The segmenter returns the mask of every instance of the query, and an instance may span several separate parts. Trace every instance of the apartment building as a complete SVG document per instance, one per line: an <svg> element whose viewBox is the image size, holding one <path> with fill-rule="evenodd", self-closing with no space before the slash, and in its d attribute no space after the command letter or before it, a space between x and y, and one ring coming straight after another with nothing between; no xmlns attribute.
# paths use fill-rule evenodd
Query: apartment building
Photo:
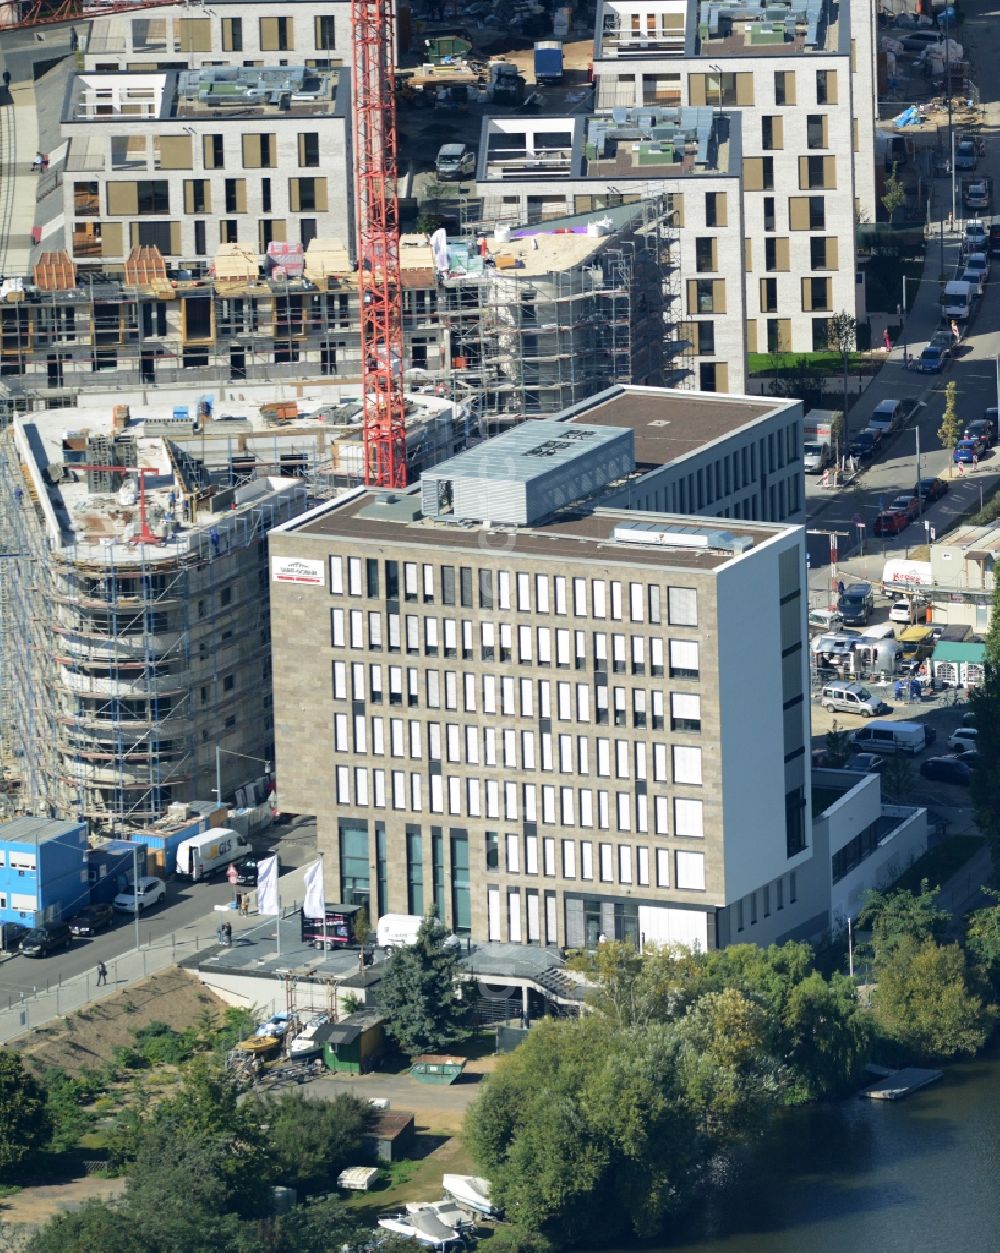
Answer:
<svg viewBox="0 0 1000 1253"><path fill-rule="evenodd" d="M132 421L126 405L89 410L58 409L15 422L0 436L0 543L7 557L0 587L0 737L7 802L19 813L81 816L104 834L156 820L173 802L208 797L215 786L216 748L220 748L223 794L262 773L262 762L273 759L266 533L306 509L307 491L300 477L304 450L285 464L256 466L253 452L239 452L240 423L205 421L194 431L195 404L159 420Z"/></svg>
<svg viewBox="0 0 1000 1253"><path fill-rule="evenodd" d="M350 0L295 0L282 6L281 15L275 15L272 3L213 0L212 5L197 3L145 7L140 11L93 16L87 25L80 51L85 72L145 71L234 65L245 67L304 65L311 69L332 68L351 61Z"/></svg>
<svg viewBox="0 0 1000 1253"><path fill-rule="evenodd" d="M741 393L745 388L747 306L744 277L744 206L739 113L656 105L616 108L609 114L538 117L505 116L484 118L476 186L486 220L540 223L565 214L610 212L622 204L646 203L661 250L663 317L666 332L664 377L671 385L709 391Z"/></svg>
<svg viewBox="0 0 1000 1253"><path fill-rule="evenodd" d="M277 763L284 807L317 815L331 895L368 904L374 914L436 910L449 927L478 940L593 947L600 937L719 946L736 938L736 906L752 909L759 941L821 932L829 914L829 856L815 857L810 835L804 531L798 526L701 518L605 505L646 473L644 436L610 414L635 399L627 391L609 397L583 420L529 422L424 474L420 484L400 495L360 490L276 529L270 537L274 650ZM643 399L663 423L696 429L712 397L663 392ZM297 584L284 577L289 567L303 572Z"/></svg>
<svg viewBox="0 0 1000 1253"><path fill-rule="evenodd" d="M164 258L211 258L220 244L237 244L263 254L271 244L307 244L317 236L353 239L349 79L336 69L308 69L301 65L282 68L209 68L197 70L75 74L69 81L62 119L62 134L68 142L63 181L65 236L74 262L101 268L123 263L135 247L155 246Z"/></svg>
<svg viewBox="0 0 1000 1253"><path fill-rule="evenodd" d="M789 0L785 3L744 0L721 4L702 0L601 0L597 12L594 65L597 110L681 106L740 112L746 291L746 337L748 352L805 351L826 347L829 315L842 311L864 315L863 289L856 279L854 232L857 221L875 219L874 129L875 99L873 10L860 0Z"/></svg>

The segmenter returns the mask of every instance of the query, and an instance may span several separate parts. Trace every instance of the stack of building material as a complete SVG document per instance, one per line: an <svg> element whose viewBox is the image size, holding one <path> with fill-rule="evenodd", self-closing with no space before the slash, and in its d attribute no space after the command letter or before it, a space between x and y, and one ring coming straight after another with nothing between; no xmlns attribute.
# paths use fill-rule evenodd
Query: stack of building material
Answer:
<svg viewBox="0 0 1000 1253"><path fill-rule="evenodd" d="M324 289L353 274L353 267L349 256L343 244L338 239L317 237L310 241L305 254L304 263L305 277L320 289Z"/></svg>
<svg viewBox="0 0 1000 1253"><path fill-rule="evenodd" d="M228 243L220 246L215 256L213 268L217 292L225 294L256 284L260 275L258 256L249 249L234 243Z"/></svg>
<svg viewBox="0 0 1000 1253"><path fill-rule="evenodd" d="M44 291L67 291L75 288L77 281L77 268L66 251L43 252L33 267L33 282L38 289Z"/></svg>
<svg viewBox="0 0 1000 1253"><path fill-rule="evenodd" d="M166 262L156 246L145 245L133 248L124 264L125 284L150 291L159 299L168 299L174 296L174 288L167 276Z"/></svg>
<svg viewBox="0 0 1000 1253"><path fill-rule="evenodd" d="M266 270L273 279L298 279L302 277L304 266L304 256L301 244L278 241L272 241L267 247L265 259Z"/></svg>

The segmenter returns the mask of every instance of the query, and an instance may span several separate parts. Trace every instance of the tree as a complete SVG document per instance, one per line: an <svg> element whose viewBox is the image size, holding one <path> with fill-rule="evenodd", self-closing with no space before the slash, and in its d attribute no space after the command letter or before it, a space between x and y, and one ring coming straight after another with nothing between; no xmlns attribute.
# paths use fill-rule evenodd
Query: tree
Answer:
<svg viewBox="0 0 1000 1253"><path fill-rule="evenodd" d="M876 891L869 892L858 918L858 926L871 929L871 950L876 963L889 957L903 941L912 940L919 944L929 940L937 941L943 939L951 917L948 911L938 908L935 903L941 888L931 888L928 880L923 879L919 895L904 888L885 893Z"/></svg>
<svg viewBox="0 0 1000 1253"><path fill-rule="evenodd" d="M962 434L962 426L956 410L957 386L954 380L950 380L946 385L945 394L945 405L941 425L938 430L937 434L942 446L950 451L954 450Z"/></svg>
<svg viewBox="0 0 1000 1253"><path fill-rule="evenodd" d="M781 1021L787 1038L787 1058L790 1074L790 1086L799 1100L811 1100L844 1095L857 1087L870 1056L873 1034L869 1020L860 1008L853 981L837 973L827 982L818 971L814 971L792 988Z"/></svg>
<svg viewBox="0 0 1000 1253"><path fill-rule="evenodd" d="M78 1209L70 1213L57 1214L43 1227L34 1234L25 1247L25 1253L94 1253L99 1250L103 1253L132 1253L137 1247L137 1232L133 1221L120 1206L89 1199Z"/></svg>
<svg viewBox="0 0 1000 1253"><path fill-rule="evenodd" d="M989 625L985 638L984 682L970 692L977 733L977 749L980 763L973 769L970 792L978 828L993 845L995 861L1000 847L1000 579L995 578Z"/></svg>
<svg viewBox="0 0 1000 1253"><path fill-rule="evenodd" d="M403 1051L413 1055L442 1048L468 1038L469 1003L462 999L459 970L459 953L455 947L445 944L447 934L442 924L431 914L423 920L414 944L396 949L391 956L379 987L380 1004L387 1018L388 1029Z"/></svg>
<svg viewBox="0 0 1000 1253"><path fill-rule="evenodd" d="M918 940L907 936L876 963L876 984L872 996L872 1010L879 1032L917 1059L949 1057L959 1054L975 1054L988 1038L996 1019L995 1007L986 1005L967 966L965 955L957 944L940 945L932 939Z"/></svg>
<svg viewBox="0 0 1000 1253"><path fill-rule="evenodd" d="M14 1170L44 1148L49 1138L51 1126L44 1090L36 1078L26 1070L20 1055L9 1050L0 1050L0 1176L9 1177Z"/></svg>
<svg viewBox="0 0 1000 1253"><path fill-rule="evenodd" d="M366 904L362 903L354 918L353 925L353 937L356 944L364 946L368 940L371 933L370 918Z"/></svg>
<svg viewBox="0 0 1000 1253"><path fill-rule="evenodd" d="M966 947L985 972L989 975L995 987L1000 983L1000 892L989 888L983 888L984 893L992 898L995 903L975 911L969 916L966 938Z"/></svg>
<svg viewBox="0 0 1000 1253"><path fill-rule="evenodd" d="M883 789L886 795L898 800L907 796L913 784L914 776L911 763L902 756L891 756L886 759L882 773L882 779Z"/></svg>
<svg viewBox="0 0 1000 1253"><path fill-rule="evenodd" d="M843 768L852 753L852 748L849 731L840 727L835 719L831 729L826 733L825 742L825 748L829 765L834 768Z"/></svg>
<svg viewBox="0 0 1000 1253"><path fill-rule="evenodd" d="M309 1100L298 1094L289 1094L276 1099L260 1100L251 1115L255 1122L267 1125L268 1148L279 1182L307 1192L333 1190L340 1171L362 1159L364 1138L373 1118L373 1111L369 1105L347 1094L340 1094L331 1101Z"/></svg>
<svg viewBox="0 0 1000 1253"><path fill-rule="evenodd" d="M894 214L906 204L907 197L904 184L898 177L898 162L893 162L891 174L885 181L883 194L881 198L881 203L889 217L890 223L894 222Z"/></svg>
<svg viewBox="0 0 1000 1253"><path fill-rule="evenodd" d="M857 344L857 325L855 317L846 311L832 314L828 322L827 331L827 346L841 356L843 396L843 438L845 447L849 439L848 417L849 407L849 375L850 357Z"/></svg>

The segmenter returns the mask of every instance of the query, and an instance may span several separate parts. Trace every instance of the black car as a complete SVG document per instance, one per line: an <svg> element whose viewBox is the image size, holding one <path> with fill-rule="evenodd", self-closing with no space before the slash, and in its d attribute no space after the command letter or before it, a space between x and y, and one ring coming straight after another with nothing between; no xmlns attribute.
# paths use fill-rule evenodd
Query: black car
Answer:
<svg viewBox="0 0 1000 1253"><path fill-rule="evenodd" d="M957 757L939 757L927 759L920 764L920 774L923 778L955 784L962 786L969 786L972 778L972 767Z"/></svg>
<svg viewBox="0 0 1000 1253"><path fill-rule="evenodd" d="M874 456L881 444L881 433L873 428L864 428L851 442L848 450L850 456L860 460Z"/></svg>
<svg viewBox="0 0 1000 1253"><path fill-rule="evenodd" d="M858 771L870 774L882 773L886 763L885 758L873 753L863 752L851 755L846 762L844 769Z"/></svg>
<svg viewBox="0 0 1000 1253"><path fill-rule="evenodd" d="M114 910L110 904L97 903L87 906L71 919L68 924L71 934L75 937L88 937L93 936L107 929L114 921Z"/></svg>
<svg viewBox="0 0 1000 1253"><path fill-rule="evenodd" d="M29 930L20 941L19 951L22 955L30 957L43 957L60 949L69 948L72 942L72 935L66 923L50 923Z"/></svg>
<svg viewBox="0 0 1000 1253"><path fill-rule="evenodd" d="M945 480L938 478L922 478L914 485L914 494L919 497L922 501L931 502L936 500L943 496L948 491L948 485Z"/></svg>
<svg viewBox="0 0 1000 1253"><path fill-rule="evenodd" d="M236 886L245 886L256 887L258 880L259 863L257 857L249 854L233 863L236 873L235 882Z"/></svg>

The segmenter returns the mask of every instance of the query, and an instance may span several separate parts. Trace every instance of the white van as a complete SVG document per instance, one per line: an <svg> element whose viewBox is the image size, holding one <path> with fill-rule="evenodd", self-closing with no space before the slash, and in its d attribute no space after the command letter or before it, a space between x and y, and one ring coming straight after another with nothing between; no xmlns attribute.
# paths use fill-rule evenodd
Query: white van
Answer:
<svg viewBox="0 0 1000 1253"><path fill-rule="evenodd" d="M851 742L857 749L870 752L889 754L898 752L909 755L918 755L927 745L926 727L921 723L909 721L881 720L873 720L864 727L852 733L850 737Z"/></svg>
<svg viewBox="0 0 1000 1253"><path fill-rule="evenodd" d="M386 914L380 917L376 929L376 945L390 953L395 948L411 946L416 943L420 928L424 920L421 916L415 915ZM448 935L443 942L447 948L461 944L456 935Z"/></svg>
<svg viewBox="0 0 1000 1253"><path fill-rule="evenodd" d="M959 321L967 319L970 315L973 297L973 289L971 283L961 280L954 280L946 283L942 299L942 314L945 319Z"/></svg>
<svg viewBox="0 0 1000 1253"><path fill-rule="evenodd" d="M237 832L228 828L217 828L182 841L177 847L176 860L176 874L197 881L251 853L253 847Z"/></svg>

